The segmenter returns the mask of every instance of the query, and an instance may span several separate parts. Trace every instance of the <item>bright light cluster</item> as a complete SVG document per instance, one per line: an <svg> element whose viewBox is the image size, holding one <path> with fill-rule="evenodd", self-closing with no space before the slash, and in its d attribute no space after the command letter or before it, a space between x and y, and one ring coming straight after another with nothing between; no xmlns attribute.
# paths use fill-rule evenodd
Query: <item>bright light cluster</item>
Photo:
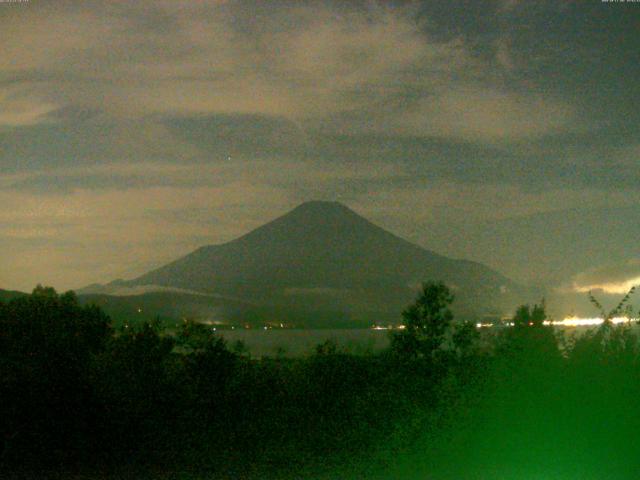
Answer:
<svg viewBox="0 0 640 480"><path fill-rule="evenodd" d="M564 319L559 321L545 321L544 325L561 326L571 327L584 326L593 326L602 324L605 321L601 318L586 318L572 317L568 317ZM615 317L611 319L612 324L617 324L628 323L634 320L628 317Z"/></svg>
<svg viewBox="0 0 640 480"><path fill-rule="evenodd" d="M592 318L583 318L572 316L571 317L567 317L562 320L553 321L549 320L542 322L546 326L572 327L595 326L600 325L605 321L601 318L594 317ZM620 317L615 317L611 319L611 323L616 324L622 324L640 321L638 318ZM374 330L384 330L399 329L401 330L407 328L403 325L393 326L381 326L375 325L371 327ZM492 323L486 323L476 323L476 328L489 328L496 325ZM510 327L514 326L514 322L506 321L508 322L502 322L501 325Z"/></svg>
<svg viewBox="0 0 640 480"><path fill-rule="evenodd" d="M605 321L601 318L581 318L573 316L571 317L567 317L563 320L553 321L547 320L542 323L546 326L574 327L589 326L595 326L600 325ZM618 324L629 323L634 321L638 321L638 319L634 319L627 317L615 317L610 320L614 324ZM492 323L477 323L476 328L486 328L494 326ZM504 326L514 326L513 322L505 322Z"/></svg>

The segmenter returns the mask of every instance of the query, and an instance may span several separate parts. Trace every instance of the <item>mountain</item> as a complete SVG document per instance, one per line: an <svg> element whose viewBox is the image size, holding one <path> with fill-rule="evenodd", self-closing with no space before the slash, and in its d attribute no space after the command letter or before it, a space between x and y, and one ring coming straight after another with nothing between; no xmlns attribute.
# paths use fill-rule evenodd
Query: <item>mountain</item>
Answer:
<svg viewBox="0 0 640 480"><path fill-rule="evenodd" d="M146 291L138 293L127 294L123 292L105 293L79 293L79 299L82 304L92 304L97 305L111 317L114 326L118 327L126 323L136 323L142 321L152 321L159 320L170 327L180 320L186 318L197 319L201 321L213 323L234 320L236 312L242 311L246 304L217 298L212 295L185 293L162 289L155 291Z"/></svg>
<svg viewBox="0 0 640 480"><path fill-rule="evenodd" d="M15 291L4 290L0 289L0 301L6 302L11 300L15 298L27 295L26 293Z"/></svg>
<svg viewBox="0 0 640 480"><path fill-rule="evenodd" d="M457 297L454 307L461 314L475 316L491 313L498 315L510 310L516 303L516 297L522 293L517 285L492 269L472 261L451 259L417 246L373 224L340 203L314 201L305 203L286 214L228 243L205 246L175 261L132 280L118 281L113 287L119 289L154 288L182 292L206 294L219 305L235 304L225 312L227 318L284 321L300 324L370 324L374 322L397 322L404 307L413 300L421 281L440 280L450 285ZM108 293L109 289L97 290L94 286L95 293Z"/></svg>

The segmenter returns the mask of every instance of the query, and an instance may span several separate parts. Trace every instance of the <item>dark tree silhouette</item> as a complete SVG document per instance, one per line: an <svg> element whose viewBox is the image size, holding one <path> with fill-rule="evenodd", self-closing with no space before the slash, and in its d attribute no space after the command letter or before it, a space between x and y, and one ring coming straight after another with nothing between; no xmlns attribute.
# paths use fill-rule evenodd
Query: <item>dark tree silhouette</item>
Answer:
<svg viewBox="0 0 640 480"><path fill-rule="evenodd" d="M454 298L448 287L443 282L427 282L422 285L422 290L414 303L402 312L405 329L401 332L396 334L392 338L392 350L402 356L414 357L433 358L441 348L444 343L454 315L449 308Z"/></svg>
<svg viewBox="0 0 640 480"><path fill-rule="evenodd" d="M111 334L108 317L98 308L80 305L73 291L60 295L52 288L38 285L31 295L16 298L5 304L0 303L0 403L0 433L5 439L0 456L3 461L46 462L55 457L62 458L72 456L81 450L72 448L76 440L85 429L96 400L90 387L90 367L93 357L103 351Z"/></svg>
<svg viewBox="0 0 640 480"><path fill-rule="evenodd" d="M459 358L464 359L471 357L477 353L478 343L480 337L480 333L473 322L465 321L455 326L452 336L453 346Z"/></svg>
<svg viewBox="0 0 640 480"><path fill-rule="evenodd" d="M544 323L547 319L544 300L539 304L535 304L532 308L529 304L518 307L512 319L513 327L505 329L502 333L498 348L503 358L524 365L528 368L543 368L551 362L560 360L560 353L556 337L552 326Z"/></svg>

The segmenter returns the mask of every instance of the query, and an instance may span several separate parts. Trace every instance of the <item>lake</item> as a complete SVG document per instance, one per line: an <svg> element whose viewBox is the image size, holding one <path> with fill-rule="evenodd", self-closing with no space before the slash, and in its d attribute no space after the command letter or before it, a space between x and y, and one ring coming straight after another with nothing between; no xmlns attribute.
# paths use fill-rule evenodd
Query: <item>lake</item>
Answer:
<svg viewBox="0 0 640 480"><path fill-rule="evenodd" d="M219 334L227 340L230 349L236 341L243 341L252 357L276 356L281 348L280 355L291 356L299 356L311 354L315 351L315 347L327 340L335 341L339 349L343 349L350 353L357 354L380 351L389 345L389 330L358 329L244 329L238 328L234 330L218 330Z"/></svg>
<svg viewBox="0 0 640 480"><path fill-rule="evenodd" d="M243 341L251 356L257 358L268 356L283 355L289 357L308 355L314 353L316 346L328 340L335 341L339 349L354 354L362 354L381 351L389 345L389 340L392 330L380 329L283 329L276 328L268 329L255 328L251 329L237 328L233 330L223 329L216 332L226 339L231 349L236 341ZM574 334L579 335L602 323L602 319L580 319L572 317L553 324L555 328L563 331L570 336ZM622 323L630 321L625 317L615 318L613 323ZM633 327L637 329L637 322L632 322ZM486 332L493 330L482 328Z"/></svg>

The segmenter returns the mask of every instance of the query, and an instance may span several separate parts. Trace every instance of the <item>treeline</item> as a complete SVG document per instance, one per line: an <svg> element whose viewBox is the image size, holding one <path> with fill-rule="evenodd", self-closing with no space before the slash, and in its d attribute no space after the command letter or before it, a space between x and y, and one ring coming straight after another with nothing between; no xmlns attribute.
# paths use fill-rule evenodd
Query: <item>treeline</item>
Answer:
<svg viewBox="0 0 640 480"><path fill-rule="evenodd" d="M472 325L453 321L449 306L454 299L443 284L426 284L415 303L403 313L406 329L393 337L388 351L359 357L343 352L331 341L318 346L314 355L302 358L252 359L241 350L230 348L206 326L187 322L175 335L166 335L155 325L147 323L113 331L109 318L97 307L81 306L73 293L57 294L53 289L37 287L31 295L0 304L0 477L23 476L84 476L147 478L172 478L191 473L198 478L459 478L499 478L525 471L533 475L562 472L571 478L632 478L640 464L633 442L640 440L640 348L632 327L606 324L579 337L567 337L544 325L545 308L523 306L514 315L514 327L483 335Z"/></svg>

